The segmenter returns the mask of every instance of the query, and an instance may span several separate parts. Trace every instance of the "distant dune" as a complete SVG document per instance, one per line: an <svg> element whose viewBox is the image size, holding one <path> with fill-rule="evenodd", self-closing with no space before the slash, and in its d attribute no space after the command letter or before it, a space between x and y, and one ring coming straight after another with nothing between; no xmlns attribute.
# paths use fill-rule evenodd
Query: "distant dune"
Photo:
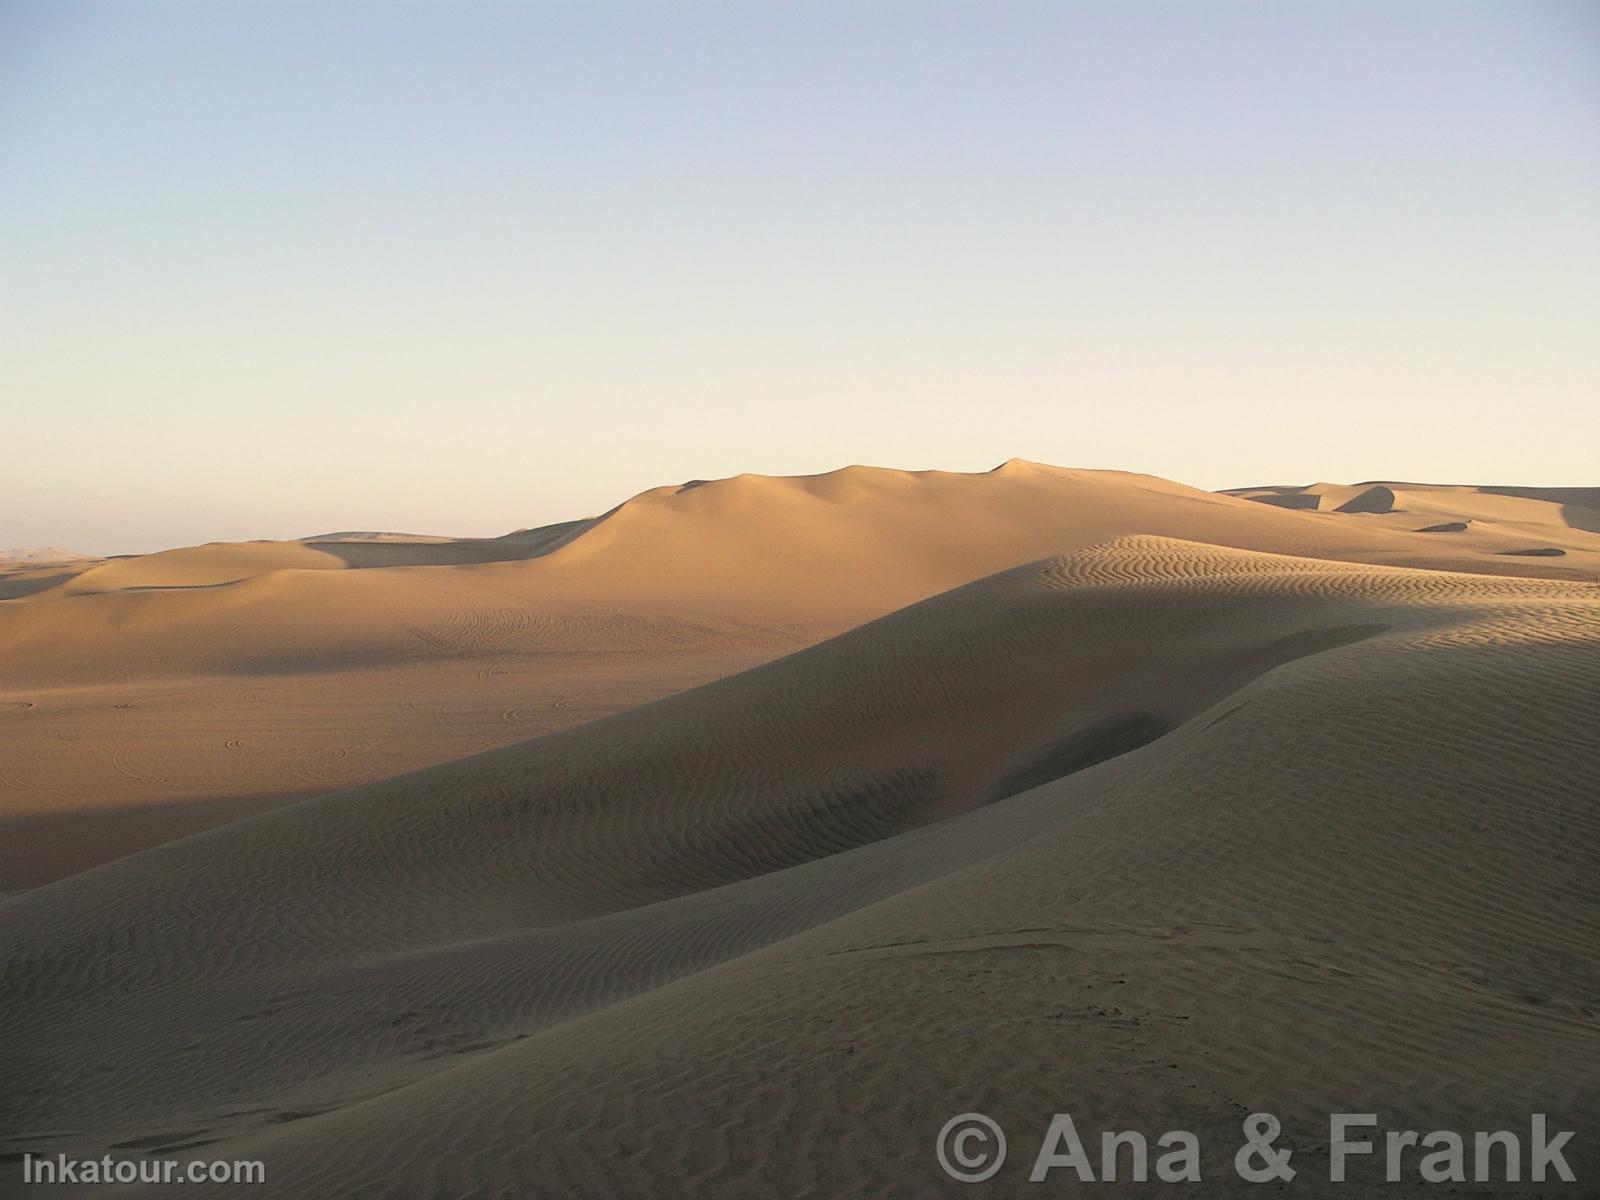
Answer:
<svg viewBox="0 0 1600 1200"><path fill-rule="evenodd" d="M44 547L0 549L0 563L47 563L68 562L91 557L59 546L47 546Z"/></svg>
<svg viewBox="0 0 1600 1200"><path fill-rule="evenodd" d="M440 543L456 540L440 535L427 535L377 531L343 531L307 536L297 540L308 543L323 542L377 542L400 543Z"/></svg>
<svg viewBox="0 0 1600 1200"><path fill-rule="evenodd" d="M364 662L445 661L612 643L642 657L671 645L800 637L1053 538L1066 552L1006 567L771 662L588 724L309 800L142 852L0 902L0 1033L11 1080L1 1149L260 1160L269 1166L261 1197L856 1196L947 1194L931 1143L947 1116L976 1108L1013 1131L1015 1195L1050 1112L1072 1111L1086 1129L1193 1129L1207 1146L1233 1147L1246 1112L1269 1109L1298 1133L1305 1195L1350 1194L1317 1179L1317 1139L1330 1111L1380 1110L1391 1128L1488 1128L1534 1110L1571 1129L1600 1111L1596 755L1592 714L1600 709L1600 591L1591 577L1528 578L1339 560L1410 556L1458 538L1366 526L1370 514L1290 511L1145 480L1017 466L978 479L863 472L648 493L544 558L430 568L271 571L215 591L236 596L188 617L236 631L210 668L285 685L313 661L259 659L320 632L311 604L331 605L339 636L374 638L362 601L385 579L424 645L369 640ZM450 594L466 603L513 596L545 625L444 625ZM1156 520L1238 540L1292 540L1322 555L1289 555L1108 528ZM271 613L278 604L307 608L254 642L218 614ZM612 587L616 608L583 622L549 597L573 604ZM76 592L15 608L127 603L128 594ZM1219 1169L1193 1195L1234 1195L1239 1185ZM1580 1180L1600 1169L1593 1145L1570 1152Z"/></svg>
<svg viewBox="0 0 1600 1200"><path fill-rule="evenodd" d="M1592 554L1595 546L1589 535L1600 532L1600 488L1538 488L1375 482L1346 486L1322 483L1308 485L1237 489L1226 493L1266 504L1326 512L1339 512L1389 518L1370 524L1390 530L1414 527L1418 518L1426 524L1419 532L1462 532L1469 522L1472 526L1471 547L1479 553L1517 553L1526 550L1527 539L1543 540L1562 550Z"/></svg>

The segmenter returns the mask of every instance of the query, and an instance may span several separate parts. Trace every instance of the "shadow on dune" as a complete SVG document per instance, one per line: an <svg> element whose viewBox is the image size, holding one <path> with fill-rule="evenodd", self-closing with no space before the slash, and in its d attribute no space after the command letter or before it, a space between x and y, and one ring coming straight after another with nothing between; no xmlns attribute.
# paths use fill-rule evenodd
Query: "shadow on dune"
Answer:
<svg viewBox="0 0 1600 1200"><path fill-rule="evenodd" d="M990 803L1016 795L1141 748L1172 732L1181 723L1164 714L1149 712L1111 714L1065 736L1038 747L1013 766L992 786ZM1386 630L1384 625L1363 625L1301 631L1282 638L1265 648L1257 664L1259 671L1269 670L1292 661L1372 637ZM1242 704L1212 721L1215 725L1235 713Z"/></svg>
<svg viewBox="0 0 1600 1200"><path fill-rule="evenodd" d="M1561 518L1568 527L1588 532L1600 532L1600 488L1585 487L1553 488L1506 486L1483 486L1478 489L1481 493L1544 501L1559 505Z"/></svg>
<svg viewBox="0 0 1600 1200"><path fill-rule="evenodd" d="M1278 493L1267 495L1247 496L1246 498L1256 502L1276 507L1294 510L1318 510L1322 498L1315 494L1293 493Z"/></svg>
<svg viewBox="0 0 1600 1200"><path fill-rule="evenodd" d="M1002 800L1147 745L1176 727L1170 719L1154 713L1128 713L1109 716L1073 733L1042 746L1021 764L1010 771L995 784L990 800Z"/></svg>
<svg viewBox="0 0 1600 1200"><path fill-rule="evenodd" d="M8 579L0 578L0 601L19 598L49 589L74 577L78 573L69 571L49 575Z"/></svg>
<svg viewBox="0 0 1600 1200"><path fill-rule="evenodd" d="M501 537L412 542L345 536L334 534L301 539L303 544L338 558L351 568L458 565L527 560L550 554L571 542L605 519L610 513L595 518L587 518L516 531Z"/></svg>
<svg viewBox="0 0 1600 1200"><path fill-rule="evenodd" d="M1569 527L1589 532L1600 533L1600 507L1574 504L1563 504L1561 511L1562 518Z"/></svg>
<svg viewBox="0 0 1600 1200"><path fill-rule="evenodd" d="M1396 496L1392 489L1376 484L1347 501L1335 510L1340 513L1367 513L1382 514L1394 511Z"/></svg>

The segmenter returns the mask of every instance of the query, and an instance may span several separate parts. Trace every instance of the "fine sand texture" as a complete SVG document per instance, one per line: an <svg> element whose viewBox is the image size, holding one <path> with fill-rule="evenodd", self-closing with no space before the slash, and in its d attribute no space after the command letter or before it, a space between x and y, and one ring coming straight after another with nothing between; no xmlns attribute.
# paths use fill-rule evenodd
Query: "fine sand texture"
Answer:
<svg viewBox="0 0 1600 1200"><path fill-rule="evenodd" d="M340 679L454 671L467 708L476 664L513 663L505 689L536 690L547 655L615 653L643 692L673 682L641 664L741 654L771 660L580 724L302 800L126 856L0 901L0 1154L68 1153L262 1161L264 1197L874 1197L951 1195L933 1143L947 1117L977 1109L1009 1131L1012 1160L974 1195L1049 1194L1026 1177L1051 1113L1070 1111L1083 1131L1190 1129L1207 1151L1198 1196L1239 1195L1232 1160L1248 1113L1277 1113L1302 1174L1284 1195L1410 1196L1354 1168L1352 1187L1327 1183L1327 1114L1374 1111L1390 1129L1525 1129L1533 1111L1582 1134L1567 1150L1579 1184L1511 1185L1502 1194L1588 1196L1600 1174L1600 870L1600 603L1594 534L1564 516L1573 501L1467 491L1453 500L1306 508L1207 495L1156 480L1016 465L980 477L849 471L803 480L741 479L646 495L600 520L498 561L274 567L218 584L212 556L171 570L211 582L109 586L95 567L4 612L16 684L27 697L114 687L59 632L71 621L140 688L293 686L341 646ZM1560 558L1506 555L1497 539L1418 530L1523 502L1542 505ZM239 1189L188 1184L173 1194L218 1197ZM95 1186L61 1196L161 1193ZM1167 1194L1102 1182L1095 1194Z"/></svg>
<svg viewBox="0 0 1600 1200"><path fill-rule="evenodd" d="M802 478L741 477L652 489L598 517L483 539L336 531L296 541L217 544L105 561L51 549L0 565L0 893L34 887L115 857L295 801L562 730L737 673L941 592L1023 563L1138 534L1336 561L1578 581L1600 579L1600 490L1434 487L1406 484L1247 489L1238 496L1207 493L1149 476L1059 469L1015 460L982 475L856 468Z"/></svg>

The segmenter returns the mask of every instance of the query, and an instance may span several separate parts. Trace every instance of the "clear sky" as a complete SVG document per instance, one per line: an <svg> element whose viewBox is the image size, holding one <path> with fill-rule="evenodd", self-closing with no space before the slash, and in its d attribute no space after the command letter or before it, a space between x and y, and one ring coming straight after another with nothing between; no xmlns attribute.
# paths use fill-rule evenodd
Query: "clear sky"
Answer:
<svg viewBox="0 0 1600 1200"><path fill-rule="evenodd" d="M95 553L356 528L485 535L596 512L645 487L695 477L824 471L847 463L983 470L1008 457L1152 472L1202 486L1391 478L1600 485L1600 3L783 3L491 4L5 3L0 5L0 546L58 543Z"/></svg>

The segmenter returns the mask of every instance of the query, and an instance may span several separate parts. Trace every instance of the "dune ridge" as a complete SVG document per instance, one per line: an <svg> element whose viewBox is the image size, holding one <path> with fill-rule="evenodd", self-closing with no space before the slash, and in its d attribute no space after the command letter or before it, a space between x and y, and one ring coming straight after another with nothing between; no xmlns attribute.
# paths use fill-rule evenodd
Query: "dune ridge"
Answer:
<svg viewBox="0 0 1600 1200"><path fill-rule="evenodd" d="M646 491L599 517L486 539L459 540L325 537L301 542L218 544L105 562L0 610L0 668L7 680L93 678L109 674L231 673L316 669L331 661L372 662L525 649L611 646L613 628L587 635L580 618L569 627L561 614L597 609L641 625L660 622L663 637L697 637L748 624L834 632L1006 567L1136 533L1310 557L1503 573L1520 572L1479 547L1416 539L1408 527L1359 525L1273 509L1145 476L1068 470L1013 460L983 475L851 467L813 477L744 476ZM1549 502L1449 488L1452 513L1548 514ZM1600 567L1600 540L1581 532L1567 549L1584 551L1582 567ZM1333 489L1341 507L1380 487ZM121 634L131 625L143 635L135 644Z"/></svg>

